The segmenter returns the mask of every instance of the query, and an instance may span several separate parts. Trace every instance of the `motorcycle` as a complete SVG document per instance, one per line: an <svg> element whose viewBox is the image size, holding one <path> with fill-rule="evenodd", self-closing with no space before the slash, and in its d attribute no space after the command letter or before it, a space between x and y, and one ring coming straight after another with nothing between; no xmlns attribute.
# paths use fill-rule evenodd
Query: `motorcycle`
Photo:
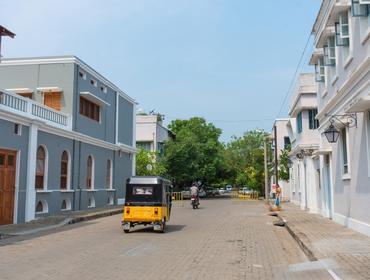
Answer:
<svg viewBox="0 0 370 280"><path fill-rule="evenodd" d="M192 195L191 198L191 204L193 208L194 209L198 209L199 207L199 199L197 195Z"/></svg>

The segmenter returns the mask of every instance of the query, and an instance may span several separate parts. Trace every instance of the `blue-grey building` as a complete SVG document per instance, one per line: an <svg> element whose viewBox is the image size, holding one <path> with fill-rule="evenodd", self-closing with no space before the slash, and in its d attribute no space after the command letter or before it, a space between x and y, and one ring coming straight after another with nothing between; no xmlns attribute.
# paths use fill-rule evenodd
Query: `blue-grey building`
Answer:
<svg viewBox="0 0 370 280"><path fill-rule="evenodd" d="M73 56L4 59L0 65L0 224L18 223L32 220L40 216L57 214L63 211L81 210L124 203L125 180L135 173L135 101L116 86L78 58Z"/></svg>

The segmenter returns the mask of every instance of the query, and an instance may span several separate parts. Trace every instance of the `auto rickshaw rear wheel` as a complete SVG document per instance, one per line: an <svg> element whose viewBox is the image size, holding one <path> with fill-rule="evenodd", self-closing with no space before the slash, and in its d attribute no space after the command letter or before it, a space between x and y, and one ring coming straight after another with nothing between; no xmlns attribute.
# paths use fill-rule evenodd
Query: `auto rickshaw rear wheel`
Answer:
<svg viewBox="0 0 370 280"><path fill-rule="evenodd" d="M166 226L165 220L162 220L161 225L160 233L164 233L165 231L165 224Z"/></svg>

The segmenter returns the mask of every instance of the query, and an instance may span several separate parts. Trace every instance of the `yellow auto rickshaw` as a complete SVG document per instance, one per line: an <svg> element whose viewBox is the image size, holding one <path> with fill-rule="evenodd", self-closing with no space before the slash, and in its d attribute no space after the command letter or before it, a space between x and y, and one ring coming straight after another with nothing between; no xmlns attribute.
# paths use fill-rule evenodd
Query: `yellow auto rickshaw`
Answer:
<svg viewBox="0 0 370 280"><path fill-rule="evenodd" d="M127 179L126 190L126 195L122 220L122 224L124 232L127 233L136 225L153 225L155 230L163 233L165 230L165 225L170 219L172 200L172 186L170 181L160 177L143 177L135 176Z"/></svg>

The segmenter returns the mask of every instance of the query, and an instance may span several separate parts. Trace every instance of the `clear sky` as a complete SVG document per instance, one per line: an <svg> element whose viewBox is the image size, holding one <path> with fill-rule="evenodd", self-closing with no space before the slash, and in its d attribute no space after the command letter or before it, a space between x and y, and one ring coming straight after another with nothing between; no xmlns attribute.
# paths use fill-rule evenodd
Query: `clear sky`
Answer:
<svg viewBox="0 0 370 280"><path fill-rule="evenodd" d="M212 122L223 130L222 141L228 141L232 135L241 136L245 131L256 128L270 130L285 96L322 0L133 0L0 0L0 23L17 34L14 40L3 39L3 57L45 56L74 54L97 70L136 100L144 111L154 110L165 115L167 123L173 119L201 116ZM284 117L289 109L285 104L280 117ZM299 68L303 71L314 71L307 66ZM303 59L306 65L309 57L308 52Z"/></svg>

